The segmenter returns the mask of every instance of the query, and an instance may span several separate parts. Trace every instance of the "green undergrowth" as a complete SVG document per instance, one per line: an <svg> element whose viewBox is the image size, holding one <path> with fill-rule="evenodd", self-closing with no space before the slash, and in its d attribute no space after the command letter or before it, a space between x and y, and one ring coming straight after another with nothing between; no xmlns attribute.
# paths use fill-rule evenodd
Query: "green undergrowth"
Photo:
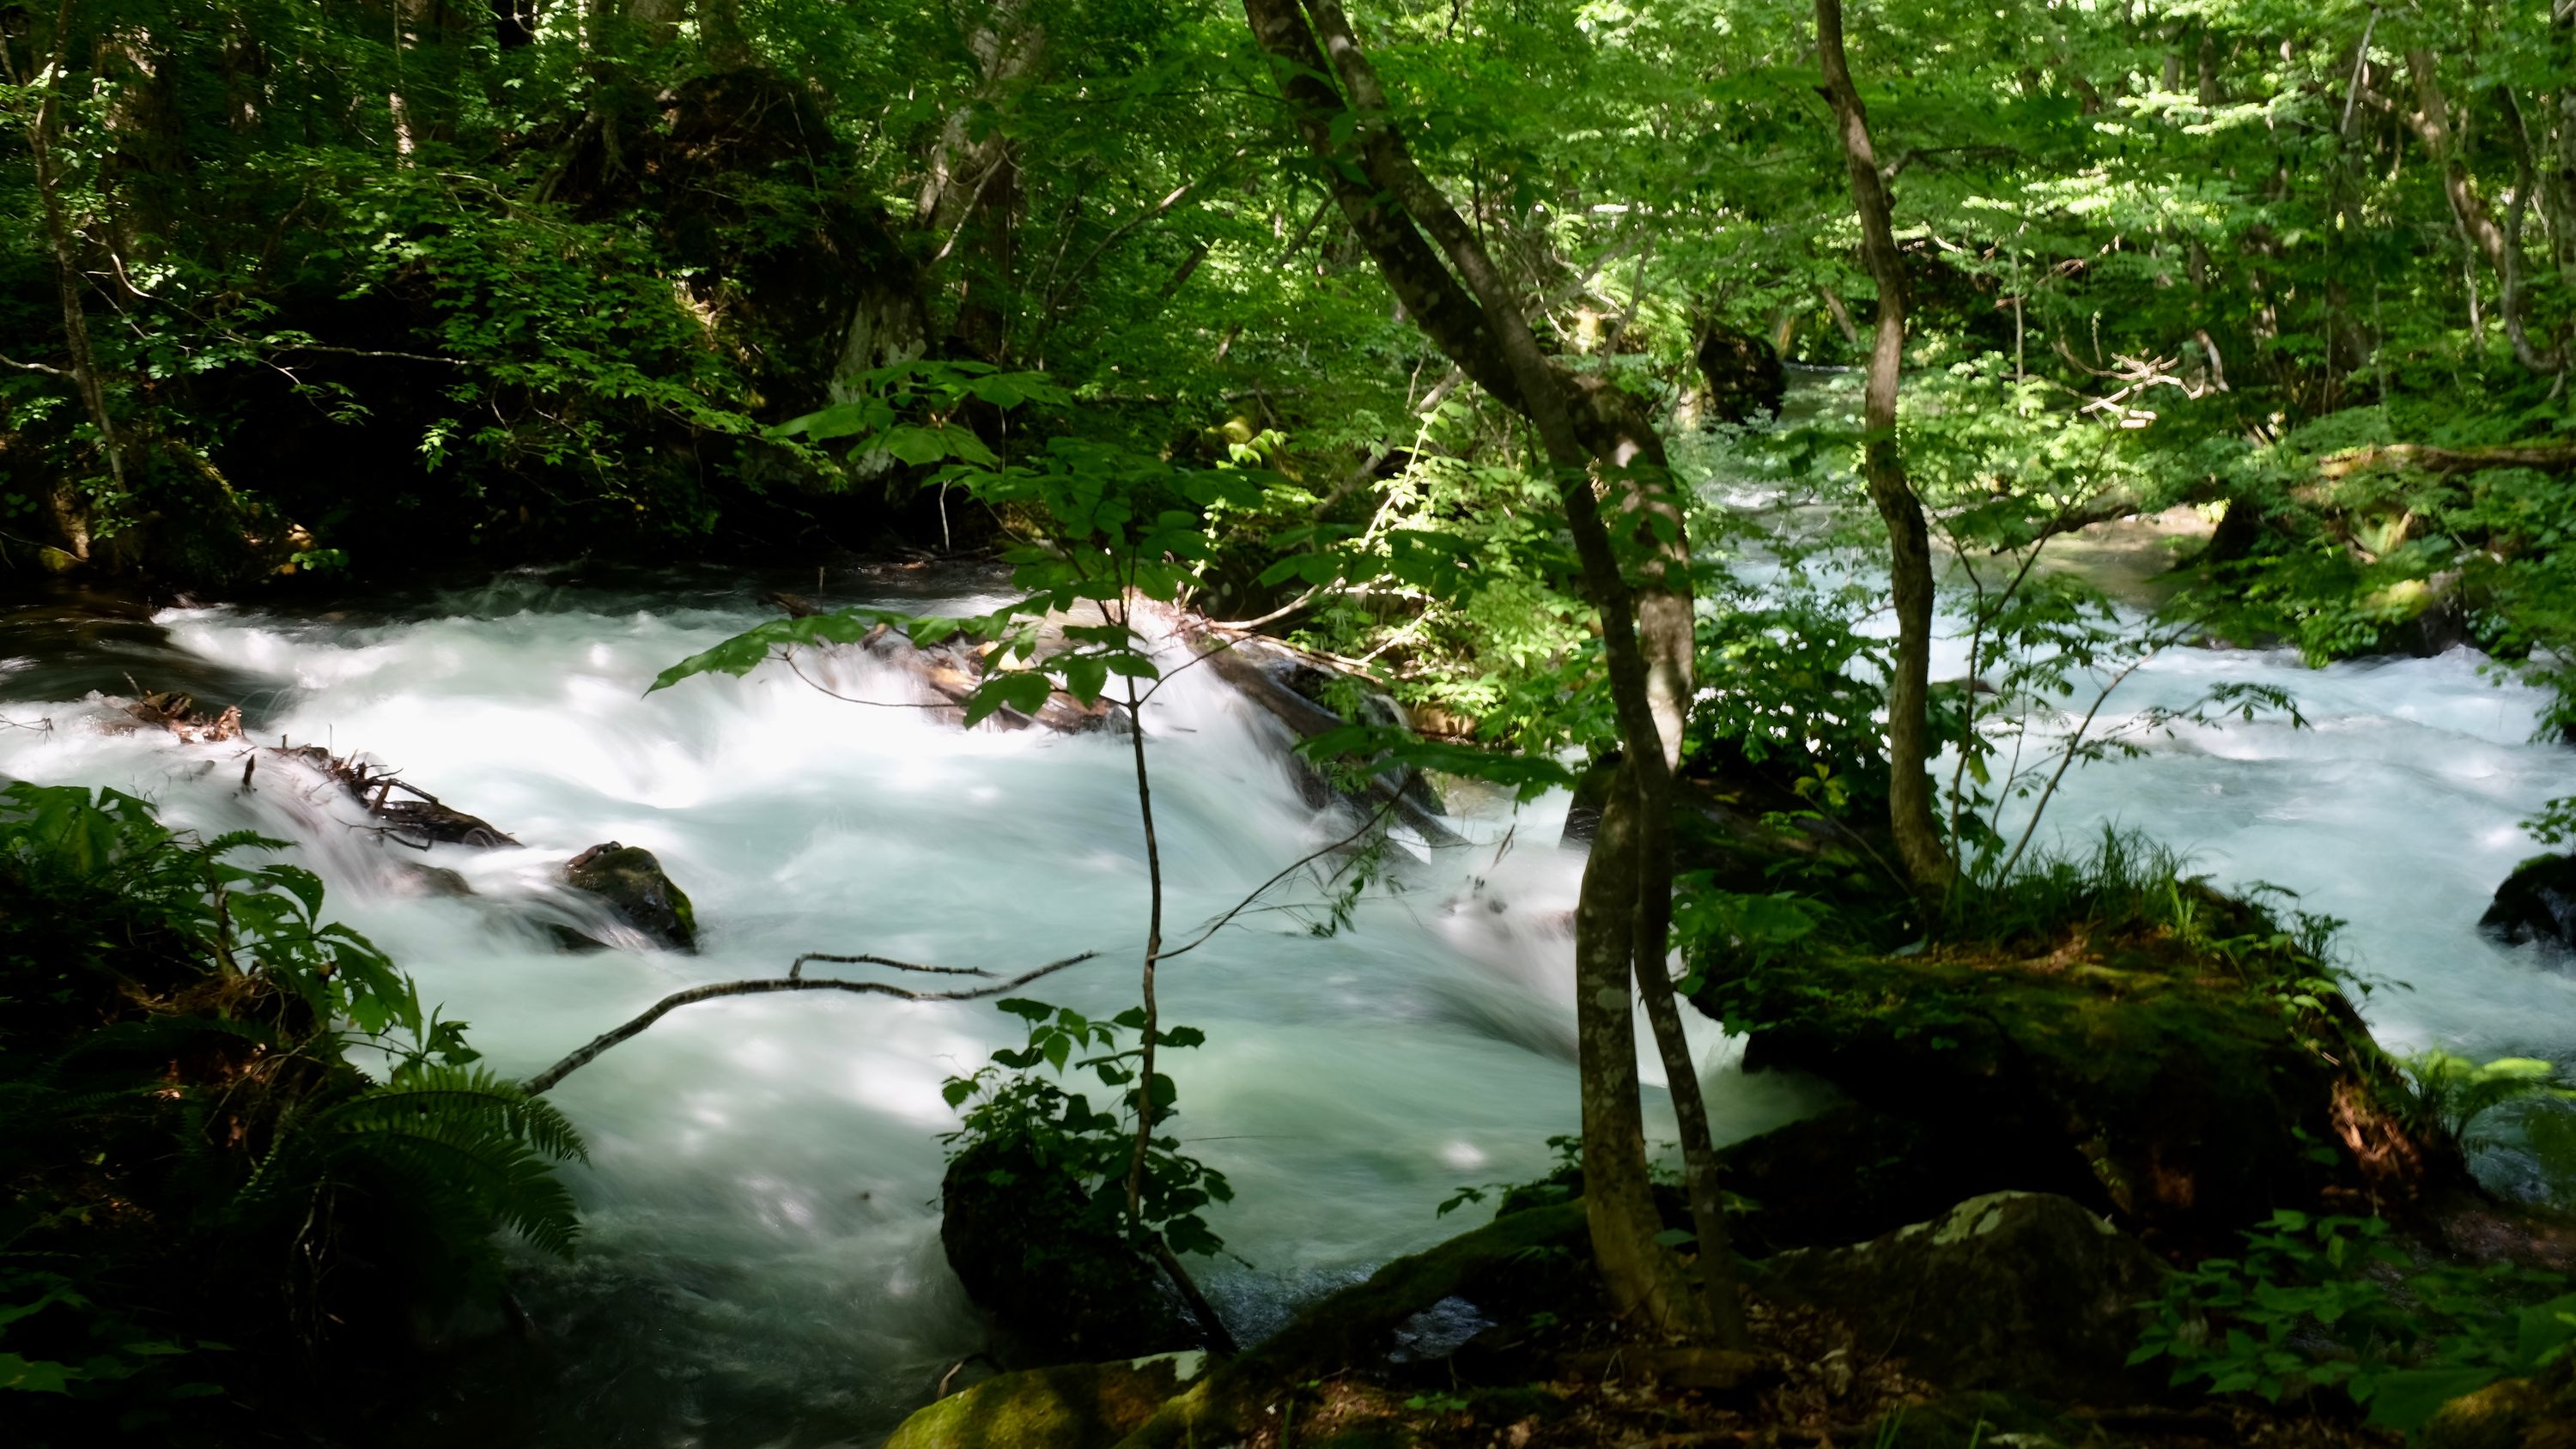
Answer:
<svg viewBox="0 0 2576 1449"><path fill-rule="evenodd" d="M554 1109L476 1065L460 1024L423 1009L413 983L359 933L324 919L321 882L299 866L241 862L281 844L241 832L208 840L163 826L148 802L115 791L15 784L0 793L0 1141L0 1414L19 1444L237 1442L255 1426L274 1435L383 1392L411 1342L459 1309L498 1297L501 1229L551 1253L571 1252L579 1222L552 1164L583 1152L577 1133Z"/></svg>

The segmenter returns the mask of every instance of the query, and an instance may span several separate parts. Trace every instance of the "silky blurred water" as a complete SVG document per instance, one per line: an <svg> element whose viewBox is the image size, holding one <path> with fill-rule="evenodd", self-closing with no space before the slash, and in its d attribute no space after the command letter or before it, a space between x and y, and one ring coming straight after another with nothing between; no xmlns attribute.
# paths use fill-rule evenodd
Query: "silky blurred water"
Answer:
<svg viewBox="0 0 2576 1449"><path fill-rule="evenodd" d="M180 746L158 731L115 733L86 676L47 661L0 674L10 719L52 718L52 733L0 729L0 772L137 790L202 830L249 825L293 839L330 884L332 910L390 950L503 1072L530 1073L681 985L779 973L801 951L864 952L1010 973L1085 948L1104 956L1035 987L1035 995L1097 1013L1131 1002L1147 894L1130 759L1121 739L957 729L920 710L837 703L776 668L644 693L657 670L766 616L748 590L721 583L630 595L509 584L378 614L303 618L232 608L168 611L134 658L249 698L255 734L360 752L517 837L521 849L402 851L350 826L356 813L286 767L266 764L243 794L240 745ZM872 1441L982 1339L939 1250L934 1201L950 1113L938 1088L1016 1034L991 1006L798 994L688 1007L569 1078L553 1095L588 1136L594 1161L570 1172L587 1228L574 1263L528 1262L518 1288L546 1357L525 1379L463 1380L442 1413L491 1441L555 1445L796 1446ZM1260 910L1163 972L1164 1019L1204 1027L1210 1046L1180 1057L1181 1133L1238 1188L1213 1222L1241 1257L1208 1265L1206 1283L1229 1315L1255 1334L1299 1302L1457 1229L1432 1211L1455 1185L1529 1177L1546 1166L1545 1137L1576 1128L1567 926L1580 859L1557 849L1563 800L1463 820L1472 847L1425 852L1341 934L1315 936L1316 910ZM2237 680L2292 689L2310 723L2187 728L2140 758L2076 770L2041 833L2077 844L2107 823L2146 831L2231 886L2270 881L2347 920L2352 964L2408 986L2371 995L2365 1011L2390 1043L2576 1059L2576 976L2531 951L2496 948L2472 929L2492 887L2531 846L2515 823L2553 795L2576 793L2576 751L2529 742L2538 697L2482 677L2474 654L2305 668L2283 652L2183 650L2151 662L2114 696L2103 724ZM1148 712L1148 736L1176 938L1348 826L1302 805L1271 728L1204 670L1186 670ZM565 857L609 838L652 849L697 904L703 953L557 951L541 921L571 908L550 878ZM1746 1136L1811 1108L1811 1088L1740 1073L1710 1028L1700 1041L1723 1136ZM425 898L403 885L415 860L464 873L474 898ZM843 661L834 687L869 699L914 700L904 682ZM1325 890L1303 876L1268 901L1312 905ZM1953 643L1935 677L1965 672Z"/></svg>
<svg viewBox="0 0 2576 1449"><path fill-rule="evenodd" d="M241 793L242 745L180 746L158 731L116 734L103 707L48 698L44 668L6 678L9 716L53 718L53 733L0 730L0 772L122 788L160 800L169 819L210 831L248 825L294 840L329 883L331 909L391 952L502 1072L528 1074L682 985L781 973L800 951L860 952L1011 973L1084 949L1104 954L1031 989L1045 999L1106 1015L1133 1001L1148 896L1130 755L1123 738L960 730L919 710L842 704L775 667L644 694L658 670L769 615L745 589L671 600L510 587L426 601L398 615L299 619L228 608L165 612L170 666L250 697L253 733L361 752L519 839L522 849L409 851L381 843L329 789L269 760ZM529 1263L517 1289L556 1365L555 1376L459 1407L480 1433L557 1445L797 1445L868 1441L927 1398L939 1374L983 1341L936 1241L940 1135L956 1125L939 1087L1018 1035L990 1004L919 1004L835 994L734 999L686 1008L572 1076L552 1095L589 1138L592 1165L570 1171L587 1229L575 1263ZM1530 1178L1547 1167L1546 1137L1576 1130L1568 921L1580 859L1558 849L1562 801L1462 821L1473 847L1424 852L1331 938L1311 934L1319 909L1258 910L1162 972L1163 1019L1203 1027L1210 1045L1178 1056L1179 1134L1235 1184L1214 1224L1240 1256L1205 1266L1205 1284L1234 1321L1256 1334L1301 1301L1458 1229L1433 1210L1459 1184ZM1204 670L1185 670L1147 712L1154 792L1176 940L1351 824L1302 804L1270 726ZM571 907L550 876L571 853L609 838L651 849L697 905L703 952L560 953L540 926ZM1806 1111L1813 1093L1784 1081L1747 1082L1713 1025L1697 1023L1726 1137L1762 1130ZM830 682L859 698L916 700L904 681L843 660ZM474 898L424 898L404 886L416 861L462 872ZM1327 898L1322 881L1300 876L1263 903L1307 907Z"/></svg>

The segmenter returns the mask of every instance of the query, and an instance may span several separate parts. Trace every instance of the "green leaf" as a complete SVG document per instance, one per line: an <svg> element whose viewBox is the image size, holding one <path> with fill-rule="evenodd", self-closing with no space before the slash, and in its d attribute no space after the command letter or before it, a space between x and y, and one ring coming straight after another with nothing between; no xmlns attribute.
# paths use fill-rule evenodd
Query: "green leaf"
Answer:
<svg viewBox="0 0 2576 1449"><path fill-rule="evenodd" d="M964 723L971 728L1001 709L1009 708L1025 715L1033 715L1040 711L1053 692L1053 683L1041 671L1008 671L989 677L978 685L966 701Z"/></svg>

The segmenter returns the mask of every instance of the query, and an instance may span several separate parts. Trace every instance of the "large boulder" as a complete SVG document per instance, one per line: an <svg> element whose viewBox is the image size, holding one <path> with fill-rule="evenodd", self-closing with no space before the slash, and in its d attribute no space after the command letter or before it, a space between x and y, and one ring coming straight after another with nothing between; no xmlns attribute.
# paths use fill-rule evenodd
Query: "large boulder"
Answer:
<svg viewBox="0 0 2576 1449"><path fill-rule="evenodd" d="M1128 1357L1199 1346L1203 1340L1157 1266L1106 1224L1082 1185L1018 1148L984 1142L953 1157L942 1182L942 1242L948 1261L972 1300L992 1318L1006 1361L1056 1363Z"/></svg>
<svg viewBox="0 0 2576 1449"><path fill-rule="evenodd" d="M1825 1078L1871 1109L1924 1126L1934 1140L1976 1123L1976 1189L2039 1188L2070 1194L2164 1247L2221 1249L2275 1208L2364 1211L2407 1204L2463 1175L2457 1153L2401 1116L2403 1079L2342 996L2294 963L2212 959L2182 942L2136 938L2066 941L2031 954L1986 948L1894 959L1826 952L1718 977L1698 1000L1734 1030L1749 1031L1748 1069L1790 1068ZM2233 940L2255 927L2224 915L2246 907L2211 896L2211 938Z"/></svg>
<svg viewBox="0 0 2576 1449"><path fill-rule="evenodd" d="M1721 1178L1729 1197L1744 1200L1733 1226L1736 1248L1748 1256L1857 1242L1936 1216L1961 1200L1997 1190L2080 1193L2090 1184L2073 1158L2034 1160L1977 1123L1926 1122L1847 1102L1819 1114L1729 1146L1720 1152Z"/></svg>
<svg viewBox="0 0 2576 1449"><path fill-rule="evenodd" d="M2139 1304L2156 1296L2166 1269L2144 1246L2071 1199L2049 1194L2001 1193L1970 1199L1937 1218L1909 1225L1861 1244L1781 1253L1759 1264L1759 1285L1769 1293L1831 1311L1851 1321L1862 1343L1900 1355L1921 1376L1952 1390L2009 1389L2063 1402L2129 1403L2151 1396L2159 1376L2142 1377L2125 1363L2139 1336Z"/></svg>
<svg viewBox="0 0 2576 1449"><path fill-rule="evenodd" d="M1129 1362L1074 1364L1002 1374L941 1399L909 1417L885 1443L884 1449L1107 1449L1140 1427L1193 1376L1199 1364L1194 1355L1175 1355Z"/></svg>
<svg viewBox="0 0 2576 1449"><path fill-rule="evenodd" d="M661 947L684 951L695 950L695 917L690 899L670 880L651 851L611 841L591 847L572 858L562 869L565 884L603 899L620 918Z"/></svg>
<svg viewBox="0 0 2576 1449"><path fill-rule="evenodd" d="M2509 945L2537 941L2562 950L2576 947L2576 856L2549 853L2523 862L2497 889L2491 904L2478 922L2481 931Z"/></svg>

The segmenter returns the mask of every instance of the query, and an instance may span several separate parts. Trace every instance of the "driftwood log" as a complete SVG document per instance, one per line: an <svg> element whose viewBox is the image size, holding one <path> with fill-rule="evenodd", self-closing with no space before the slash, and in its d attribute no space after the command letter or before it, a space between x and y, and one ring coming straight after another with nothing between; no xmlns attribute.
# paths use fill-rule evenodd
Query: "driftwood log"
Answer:
<svg viewBox="0 0 2576 1449"><path fill-rule="evenodd" d="M1266 711L1301 742L1353 723L1303 690L1337 674L1358 682L1354 676L1322 666L1290 647L1256 636L1222 634L1203 626L1183 625L1183 636L1199 654L1198 660L1246 698ZM1368 814L1391 813L1433 846L1463 845L1466 840L1447 824L1439 802L1417 774L1372 777L1357 789L1339 788L1301 754L1287 757L1309 804L1320 807L1337 797ZM1362 683L1371 704L1384 715L1375 722L1410 728L1410 722L1399 703Z"/></svg>
<svg viewBox="0 0 2576 1449"><path fill-rule="evenodd" d="M2366 447L2329 455L2318 463L2319 474L2332 481L2372 468L2409 469L2443 475L2455 475L2502 468L2526 468L2548 473L2576 472L2576 443L2544 442L2461 448L2448 448L2415 444L2394 444Z"/></svg>

